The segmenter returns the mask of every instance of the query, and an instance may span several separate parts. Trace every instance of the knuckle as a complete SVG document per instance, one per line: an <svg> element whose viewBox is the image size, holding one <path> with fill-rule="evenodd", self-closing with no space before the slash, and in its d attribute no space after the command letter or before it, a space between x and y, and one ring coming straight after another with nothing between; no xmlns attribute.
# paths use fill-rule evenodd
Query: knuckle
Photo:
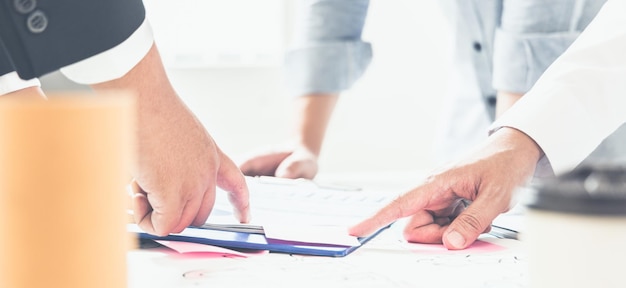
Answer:
<svg viewBox="0 0 626 288"><path fill-rule="evenodd" d="M404 217L405 213L404 202L403 197L397 197L392 201L391 205L392 209L390 209L390 213L392 218L396 219Z"/></svg>
<svg viewBox="0 0 626 288"><path fill-rule="evenodd" d="M473 214L466 213L458 216L455 221L465 230L470 230L471 232L478 233L482 232L484 230L484 226L481 220Z"/></svg>

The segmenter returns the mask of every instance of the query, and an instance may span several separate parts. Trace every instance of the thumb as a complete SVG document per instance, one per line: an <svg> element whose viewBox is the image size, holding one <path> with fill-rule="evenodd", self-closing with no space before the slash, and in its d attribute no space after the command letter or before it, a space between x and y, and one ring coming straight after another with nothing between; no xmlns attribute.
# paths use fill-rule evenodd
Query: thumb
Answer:
<svg viewBox="0 0 626 288"><path fill-rule="evenodd" d="M278 165L273 176L281 178L297 179L299 170L298 172L297 166L295 166L293 162L286 160L289 158L286 158L283 162Z"/></svg>
<svg viewBox="0 0 626 288"><path fill-rule="evenodd" d="M455 219L445 231L442 240L445 247L450 250L457 250L464 249L470 246L478 237L482 233L489 230L492 220L500 213L487 205L480 205L483 203L476 201L469 206L459 215Z"/></svg>

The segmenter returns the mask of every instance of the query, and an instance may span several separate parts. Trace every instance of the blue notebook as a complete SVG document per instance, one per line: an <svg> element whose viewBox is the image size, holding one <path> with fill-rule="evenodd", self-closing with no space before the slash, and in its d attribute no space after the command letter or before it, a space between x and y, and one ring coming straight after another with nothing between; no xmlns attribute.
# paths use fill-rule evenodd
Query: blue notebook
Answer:
<svg viewBox="0 0 626 288"><path fill-rule="evenodd" d="M371 215L398 195L390 191L372 191L349 186L325 185L302 179L293 180L268 177L246 177L250 193L252 222L248 224L239 224L235 222L231 207L226 197L226 192L218 190L215 206L205 225L201 227L190 227L179 233L161 237L145 233L135 224L128 224L128 231L137 233L140 239L184 241L211 245L234 249L269 250L270 252L320 256L341 257L348 255L376 236L388 226L367 237L357 238L354 245L334 244L325 244L320 242L300 241L296 239L279 239L267 237L264 228L274 225L297 225L301 227L325 226L348 227Z"/></svg>

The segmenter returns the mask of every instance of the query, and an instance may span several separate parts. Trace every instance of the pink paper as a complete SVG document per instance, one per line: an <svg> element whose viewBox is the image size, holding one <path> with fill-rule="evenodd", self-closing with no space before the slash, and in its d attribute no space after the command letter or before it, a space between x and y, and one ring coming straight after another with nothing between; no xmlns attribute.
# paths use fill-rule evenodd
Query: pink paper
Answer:
<svg viewBox="0 0 626 288"><path fill-rule="evenodd" d="M476 240L471 246L463 250L449 250L442 244L433 244L411 243L406 243L406 248L412 252L419 253L451 254L458 253L468 254L469 253L484 253L495 252L500 251L505 249L505 247L488 242L479 240Z"/></svg>
<svg viewBox="0 0 626 288"><path fill-rule="evenodd" d="M211 256L220 257L241 257L246 258L250 255L240 252L233 250L215 246L203 244L180 241L154 240L158 243L164 246L174 250L182 254L196 253L211 254Z"/></svg>

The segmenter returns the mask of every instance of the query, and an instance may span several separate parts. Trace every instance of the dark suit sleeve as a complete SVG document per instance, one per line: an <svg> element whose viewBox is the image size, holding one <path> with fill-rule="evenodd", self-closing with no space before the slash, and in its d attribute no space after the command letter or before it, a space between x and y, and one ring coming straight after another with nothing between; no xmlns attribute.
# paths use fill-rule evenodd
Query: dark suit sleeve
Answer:
<svg viewBox="0 0 626 288"><path fill-rule="evenodd" d="M20 77L26 79L38 77L68 65L90 57L114 47L125 40L143 23L145 16L144 6L141 0L25 0L18 1L10 0L0 0L0 37L4 43L7 53ZM1 66L4 60L0 59Z"/></svg>
<svg viewBox="0 0 626 288"><path fill-rule="evenodd" d="M15 69L13 66L12 62L7 53L1 38L0 41L0 76L4 75L11 72L15 71Z"/></svg>

